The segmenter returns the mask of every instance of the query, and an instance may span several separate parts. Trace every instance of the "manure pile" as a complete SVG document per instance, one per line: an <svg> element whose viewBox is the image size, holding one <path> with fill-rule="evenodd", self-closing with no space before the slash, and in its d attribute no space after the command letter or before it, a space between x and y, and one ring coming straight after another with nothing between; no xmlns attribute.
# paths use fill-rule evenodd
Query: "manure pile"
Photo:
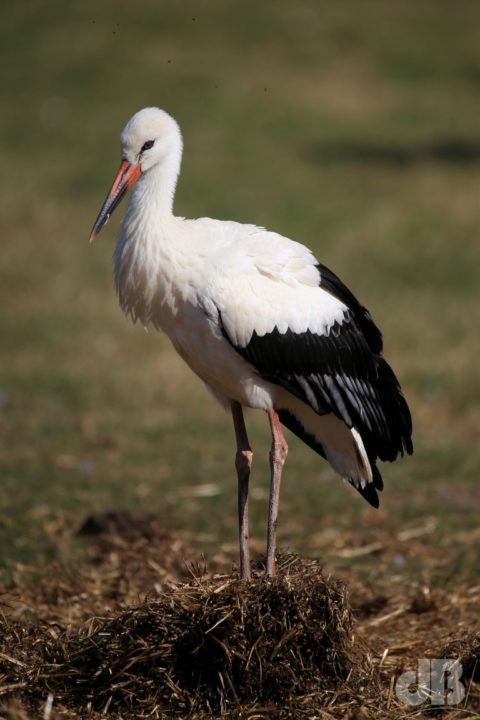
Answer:
<svg viewBox="0 0 480 720"><path fill-rule="evenodd" d="M326 574L319 563L294 554L279 557L277 578L266 580L261 562L254 565L254 581L241 583L236 572L224 574L232 561L220 555L215 559L217 573L206 571L190 537L171 532L159 518L111 512L85 519L75 536L69 535L64 545L59 541L57 560L42 568L17 566L12 581L0 588L0 717L9 720L84 720L154 718L204 720L211 718L262 720L381 720L420 717L434 709L436 717L460 718L463 710L473 716L480 711L480 635L478 631L479 586L447 591L416 589L412 595L387 590L383 573L366 585L353 572L348 575L350 598L343 583ZM433 708L430 703L415 708L398 702L394 683L403 672L415 670L419 658L458 658L462 664L466 698L461 707ZM192 570L184 558L197 563Z"/></svg>
<svg viewBox="0 0 480 720"><path fill-rule="evenodd" d="M344 585L323 576L319 563L291 555L281 559L278 578L265 580L260 569L254 582L246 584L231 576L200 577L166 590L158 599L148 600L108 618L96 617L74 629L39 623L29 624L4 618L0 626L0 645L12 654L0 653L0 685L16 692L28 708L39 708L51 694L58 712L64 711L66 717L85 717L97 714L110 717L216 717L220 715L240 717L242 707L246 717L290 716L297 711L310 717L313 710L341 699L342 694L359 695L375 689L373 665L365 643L356 637Z"/></svg>

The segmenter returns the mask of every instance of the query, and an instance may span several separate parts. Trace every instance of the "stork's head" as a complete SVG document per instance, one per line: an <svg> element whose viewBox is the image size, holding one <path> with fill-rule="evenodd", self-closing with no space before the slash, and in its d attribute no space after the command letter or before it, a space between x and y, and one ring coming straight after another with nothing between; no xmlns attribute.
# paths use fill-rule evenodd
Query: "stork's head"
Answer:
<svg viewBox="0 0 480 720"><path fill-rule="evenodd" d="M182 150L182 140L179 127L175 120L163 110L150 106L139 111L128 121L120 136L121 156L121 163L120 168L94 225L89 240L93 241L127 192L141 176L151 171L156 167L172 165L172 173L177 174Z"/></svg>

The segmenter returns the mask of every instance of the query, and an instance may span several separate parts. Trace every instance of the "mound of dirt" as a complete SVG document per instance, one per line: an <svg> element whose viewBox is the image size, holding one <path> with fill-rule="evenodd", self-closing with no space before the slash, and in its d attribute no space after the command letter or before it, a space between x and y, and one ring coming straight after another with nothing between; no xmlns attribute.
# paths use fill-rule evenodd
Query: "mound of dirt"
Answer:
<svg viewBox="0 0 480 720"><path fill-rule="evenodd" d="M224 575L200 577L166 590L159 599L144 602L108 618L96 618L73 630L41 625L29 626L5 619L1 624L0 647L9 649L8 657L0 653L0 685L13 687L31 707L37 709L49 694L72 717L84 717L89 713L108 713L109 717L169 717L238 715L240 708L256 709L258 717L288 717L292 707L300 705L306 713L333 701L348 689L348 696L374 691L372 662L366 645L354 635L352 615L344 585L324 576L318 563L295 556L281 558L278 577L268 581L259 573L252 583L241 582L237 577Z"/></svg>
<svg viewBox="0 0 480 720"><path fill-rule="evenodd" d="M386 583L387 569L365 581L354 569L344 575L349 588L348 598L343 584L326 576L318 562L291 555L280 558L278 578L266 581L263 567L258 563L252 583L242 583L231 569L234 557L223 551L211 560L208 574L195 537L173 531L165 518L127 512L110 511L86 517L76 528L71 521L54 525L57 559L40 567L17 565L12 577L0 587L0 717L9 720L79 720L160 718L278 720L386 720L411 718L412 707L396 696L395 684L402 673L416 670L419 658L455 658L461 661L466 710L480 713L478 607L480 601L479 586L456 586L453 591L418 583L405 588ZM427 699L421 709L447 718L460 709L429 705Z"/></svg>

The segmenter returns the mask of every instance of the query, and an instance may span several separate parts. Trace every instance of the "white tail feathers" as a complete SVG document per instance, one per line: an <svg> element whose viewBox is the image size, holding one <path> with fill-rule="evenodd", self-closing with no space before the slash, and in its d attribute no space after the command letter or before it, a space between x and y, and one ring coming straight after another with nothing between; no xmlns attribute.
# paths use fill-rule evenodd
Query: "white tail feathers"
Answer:
<svg viewBox="0 0 480 720"><path fill-rule="evenodd" d="M281 407L289 411L303 427L307 435L320 445L326 458L337 473L356 487L364 489L368 484L373 482L372 470L361 436L355 428L349 429L344 422L331 413L319 415L308 406L285 391L281 391L282 397L277 399L277 407Z"/></svg>
<svg viewBox="0 0 480 720"><path fill-rule="evenodd" d="M358 431L353 427L350 432L353 436L359 455L360 463L364 472L362 474L363 478L365 478L361 484L362 489L366 485L364 484L373 482L373 479L371 467L362 439Z"/></svg>

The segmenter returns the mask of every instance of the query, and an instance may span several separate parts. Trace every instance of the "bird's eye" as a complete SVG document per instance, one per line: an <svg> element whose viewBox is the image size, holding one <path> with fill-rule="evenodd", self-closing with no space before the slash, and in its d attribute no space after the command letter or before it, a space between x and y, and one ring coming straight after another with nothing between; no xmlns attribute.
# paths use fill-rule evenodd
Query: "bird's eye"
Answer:
<svg viewBox="0 0 480 720"><path fill-rule="evenodd" d="M144 143L141 149L141 153L153 147L155 141L153 140L149 140Z"/></svg>

